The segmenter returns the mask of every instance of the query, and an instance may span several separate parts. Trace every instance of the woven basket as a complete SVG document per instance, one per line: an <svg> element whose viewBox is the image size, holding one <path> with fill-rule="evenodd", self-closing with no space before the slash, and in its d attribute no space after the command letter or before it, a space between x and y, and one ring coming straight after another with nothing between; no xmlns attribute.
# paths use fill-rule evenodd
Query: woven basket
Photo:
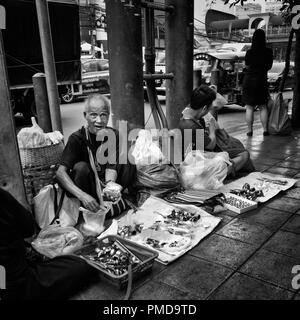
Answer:
<svg viewBox="0 0 300 320"><path fill-rule="evenodd" d="M19 148L22 167L23 168L41 167L50 166L54 164L58 164L60 160L64 146L63 142L52 145L42 147L32 148Z"/></svg>
<svg viewBox="0 0 300 320"><path fill-rule="evenodd" d="M20 155L23 172L24 181L25 189L27 197L29 204L33 204L33 197L45 186L54 182L56 171L59 165L60 160L64 147L63 141L58 144L35 148L20 148Z"/></svg>

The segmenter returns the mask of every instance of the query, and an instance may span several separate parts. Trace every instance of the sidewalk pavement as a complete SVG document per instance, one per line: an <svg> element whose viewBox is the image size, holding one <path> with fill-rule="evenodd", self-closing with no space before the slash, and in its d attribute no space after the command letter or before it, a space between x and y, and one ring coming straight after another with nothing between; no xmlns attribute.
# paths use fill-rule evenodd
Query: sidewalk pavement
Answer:
<svg viewBox="0 0 300 320"><path fill-rule="evenodd" d="M165 266L155 262L151 273L140 280L134 283L131 300L155 300L166 299L175 300L180 299L184 300L221 299L264 299L279 300L293 299L300 300L300 290L293 289L292 284L293 277L292 270L293 266L300 265L300 183L299 185L279 195L256 209L239 215L230 211L226 211L217 215L223 219L214 231L190 251L170 265ZM228 131L243 142L249 151L256 167L257 171L263 171L295 178L300 180L300 131L286 137L274 136L264 137L259 123L255 121L253 138L247 138L245 124L236 124ZM93 284L89 285L72 299L86 299L105 300L112 299L121 300L125 295L125 290L121 291L106 282L96 280Z"/></svg>

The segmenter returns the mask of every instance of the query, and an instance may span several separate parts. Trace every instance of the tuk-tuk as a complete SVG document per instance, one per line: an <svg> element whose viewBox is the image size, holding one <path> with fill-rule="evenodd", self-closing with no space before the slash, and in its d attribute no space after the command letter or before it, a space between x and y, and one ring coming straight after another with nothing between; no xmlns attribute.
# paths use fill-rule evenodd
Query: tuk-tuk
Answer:
<svg viewBox="0 0 300 320"><path fill-rule="evenodd" d="M245 52L233 52L223 50L225 51L219 51L197 52L194 55L194 72L201 70L201 83L209 85L213 84L217 86L217 91L226 98L229 104L242 104L241 97L243 69L244 68Z"/></svg>

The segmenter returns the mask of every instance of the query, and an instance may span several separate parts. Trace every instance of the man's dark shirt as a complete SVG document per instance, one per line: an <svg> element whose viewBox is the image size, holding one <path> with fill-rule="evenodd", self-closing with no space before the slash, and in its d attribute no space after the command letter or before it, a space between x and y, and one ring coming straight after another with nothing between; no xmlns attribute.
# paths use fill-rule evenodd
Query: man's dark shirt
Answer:
<svg viewBox="0 0 300 320"><path fill-rule="evenodd" d="M60 164L66 166L71 171L76 163L83 161L89 163L89 157L87 147L89 145L93 154L95 160L96 158L96 153L99 147L108 140L108 137L106 136L103 141L96 141L96 135L89 133L90 141L87 140L86 137L85 126L75 132L70 136L63 152ZM98 172L100 179L104 179L105 175L105 168L117 170L117 166L119 155L119 134L117 130L110 127L107 127L108 130L112 130L116 136L116 149L114 150L115 154L116 163L111 164L109 163L100 166L100 172ZM107 149L104 153L105 157L109 156L108 155Z"/></svg>

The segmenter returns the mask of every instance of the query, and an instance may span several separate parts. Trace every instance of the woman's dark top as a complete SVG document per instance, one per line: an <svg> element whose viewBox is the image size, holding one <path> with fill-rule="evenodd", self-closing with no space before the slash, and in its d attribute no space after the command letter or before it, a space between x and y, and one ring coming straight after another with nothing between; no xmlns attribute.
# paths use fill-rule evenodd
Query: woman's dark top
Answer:
<svg viewBox="0 0 300 320"><path fill-rule="evenodd" d="M267 71L271 69L273 62L273 54L271 49L267 48L260 48L262 49L255 50L251 49L246 52L245 63L247 68L244 75L243 82L243 86L242 99L245 104L249 105L254 106L267 103L269 95L268 89L267 78Z"/></svg>

